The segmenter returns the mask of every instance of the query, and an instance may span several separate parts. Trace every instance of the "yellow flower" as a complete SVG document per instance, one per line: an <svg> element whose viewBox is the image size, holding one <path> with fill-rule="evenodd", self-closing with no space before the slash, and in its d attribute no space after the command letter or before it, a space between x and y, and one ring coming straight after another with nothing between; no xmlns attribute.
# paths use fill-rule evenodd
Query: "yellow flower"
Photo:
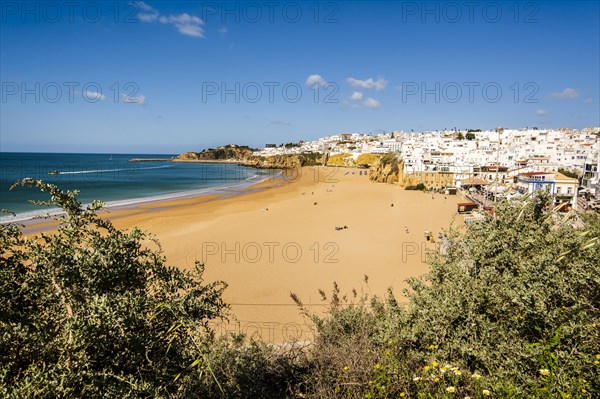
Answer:
<svg viewBox="0 0 600 399"><path fill-rule="evenodd" d="M433 344L429 346L430 351L431 350L435 350L438 349L438 345L433 345Z"/></svg>
<svg viewBox="0 0 600 399"><path fill-rule="evenodd" d="M439 382L439 378L437 377L435 377L434 380L434 382Z"/></svg>
<svg viewBox="0 0 600 399"><path fill-rule="evenodd" d="M596 357L597 360L600 360L600 354L597 354Z"/></svg>
<svg viewBox="0 0 600 399"><path fill-rule="evenodd" d="M542 376L546 376L550 374L550 371L547 369L540 369L539 371Z"/></svg>
<svg viewBox="0 0 600 399"><path fill-rule="evenodd" d="M460 376L462 374L460 370L456 369L458 370L454 370L454 374L458 376Z"/></svg>
<svg viewBox="0 0 600 399"><path fill-rule="evenodd" d="M348 371L349 370L349 366L345 365L343 368L344 371Z"/></svg>
<svg viewBox="0 0 600 399"><path fill-rule="evenodd" d="M389 350L387 350L383 353L387 356L391 356L391 351Z"/></svg>
<svg viewBox="0 0 600 399"><path fill-rule="evenodd" d="M482 376L477 373L474 373L472 376L472 378L476 379L480 379L481 377Z"/></svg>
<svg viewBox="0 0 600 399"><path fill-rule="evenodd" d="M434 367L437 367L439 363L438 362L434 360L432 363L433 368Z"/></svg>
<svg viewBox="0 0 600 399"><path fill-rule="evenodd" d="M400 393L400 397L405 397L406 396L405 392L401 392L403 393Z"/></svg>
<svg viewBox="0 0 600 399"><path fill-rule="evenodd" d="M454 393L455 392L455 388L453 386L449 386L451 387L446 388L446 391L450 393Z"/></svg>
<svg viewBox="0 0 600 399"><path fill-rule="evenodd" d="M429 367L428 365L424 367L425 372L426 371L429 371L430 369L430 365Z"/></svg>
<svg viewBox="0 0 600 399"><path fill-rule="evenodd" d="M381 365L378 363L374 365L374 369L377 370L381 368Z"/></svg>
<svg viewBox="0 0 600 399"><path fill-rule="evenodd" d="M600 361L598 360L597 359L594 363L594 364L599 365L600 365Z"/></svg>
<svg viewBox="0 0 600 399"><path fill-rule="evenodd" d="M485 388L482 392L482 393L484 396L488 396L490 395L490 391L486 389Z"/></svg>

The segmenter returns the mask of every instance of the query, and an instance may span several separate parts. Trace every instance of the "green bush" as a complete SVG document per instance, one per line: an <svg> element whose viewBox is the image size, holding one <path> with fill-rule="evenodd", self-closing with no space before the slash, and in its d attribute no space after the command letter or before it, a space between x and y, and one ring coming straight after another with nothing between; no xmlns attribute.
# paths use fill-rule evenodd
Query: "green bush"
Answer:
<svg viewBox="0 0 600 399"><path fill-rule="evenodd" d="M208 325L209 320L222 317L227 309L220 296L226 285L222 282L203 284L203 266L199 264L190 272L167 266L160 251L148 249L152 245L152 238L135 228L128 232L117 230L110 222L95 215L101 204L96 202L85 210L76 199L76 192L63 192L53 185L27 179L17 183L24 186L34 186L50 194L53 199L48 203L62 208L65 213L57 218L60 224L58 232L29 238L23 236L17 225L0 225L0 397L151 397L188 396L199 388L200 376L214 375L206 354L213 335Z"/></svg>
<svg viewBox="0 0 600 399"><path fill-rule="evenodd" d="M426 189L426 187L424 183L421 182L415 185L409 185L405 187L405 190L412 190L425 191Z"/></svg>
<svg viewBox="0 0 600 399"><path fill-rule="evenodd" d="M431 272L423 277L409 280L410 288L406 293L409 301L406 307L399 306L391 295L384 300L362 298L331 301L331 310L324 318L312 315L320 335L312 354L318 372L306 378L307 391L315 397L341 397L482 398L593 398L600 390L600 222L596 216L571 214L563 215L553 210L545 211L549 198L499 203L495 215L469 225L464 235L450 231L448 241L441 250L430 254Z"/></svg>

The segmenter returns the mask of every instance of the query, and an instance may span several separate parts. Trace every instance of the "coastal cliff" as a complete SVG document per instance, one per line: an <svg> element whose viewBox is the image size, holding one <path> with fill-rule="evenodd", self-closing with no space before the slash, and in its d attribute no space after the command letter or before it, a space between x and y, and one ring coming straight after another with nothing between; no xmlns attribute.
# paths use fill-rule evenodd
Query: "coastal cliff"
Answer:
<svg viewBox="0 0 600 399"><path fill-rule="evenodd" d="M291 155L258 156L252 155L254 150L248 147L231 144L229 145L216 148L211 148L198 152L188 152L181 154L174 159L173 162L228 162L250 167L266 169L286 169L317 165L321 165L322 154L318 153L308 153Z"/></svg>
<svg viewBox="0 0 600 399"><path fill-rule="evenodd" d="M329 157L327 161L327 166L348 167L354 167L362 165L371 166L377 163L381 157L381 155L375 154L360 154L355 160L350 153L342 153L338 154L334 154Z"/></svg>
<svg viewBox="0 0 600 399"><path fill-rule="evenodd" d="M397 183L399 179L399 166L400 162L397 157L393 154L389 153L384 155L381 159L372 166L369 171L369 179L374 182L393 183Z"/></svg>
<svg viewBox="0 0 600 399"><path fill-rule="evenodd" d="M212 148L206 149L200 152L188 152L181 154L175 158L175 161L206 161L229 160L243 160L252 156L253 151L254 150L246 146L238 146L233 144L216 148Z"/></svg>
<svg viewBox="0 0 600 399"><path fill-rule="evenodd" d="M240 162L241 165L266 169L286 169L297 168L305 166L311 166L320 165L321 163L322 154L318 153L308 153L306 154L290 155L260 156L252 156Z"/></svg>

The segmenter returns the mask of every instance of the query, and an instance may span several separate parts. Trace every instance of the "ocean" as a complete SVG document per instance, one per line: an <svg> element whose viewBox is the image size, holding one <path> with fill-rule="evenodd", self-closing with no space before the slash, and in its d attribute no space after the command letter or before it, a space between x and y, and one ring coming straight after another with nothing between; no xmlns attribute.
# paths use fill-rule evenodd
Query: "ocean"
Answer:
<svg viewBox="0 0 600 399"><path fill-rule="evenodd" d="M206 194L239 190L252 184L274 176L278 172L245 167L232 164L174 163L161 161L151 162L128 162L133 158L170 158L176 155L154 154L88 154L62 153L18 153L0 152L0 209L9 210L17 214L16 218L5 213L0 214L0 222L22 220L57 210L32 204L29 200L50 200L49 195L34 188L23 187L9 188L17 181L24 178L40 179L58 186L64 190L79 190L79 201L85 204L98 200L106 202L109 207L125 206L143 202L178 198Z"/></svg>

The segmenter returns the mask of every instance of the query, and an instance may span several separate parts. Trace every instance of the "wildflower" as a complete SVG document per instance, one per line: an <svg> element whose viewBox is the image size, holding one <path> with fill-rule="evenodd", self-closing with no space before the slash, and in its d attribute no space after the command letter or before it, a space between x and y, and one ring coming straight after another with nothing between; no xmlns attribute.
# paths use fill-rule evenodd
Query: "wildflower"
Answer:
<svg viewBox="0 0 600 399"><path fill-rule="evenodd" d="M598 360L597 359L594 363L594 364L599 365L600 365L600 361Z"/></svg>
<svg viewBox="0 0 600 399"><path fill-rule="evenodd" d="M400 397L405 397L406 396L405 392L401 392L400 395Z"/></svg>
<svg viewBox="0 0 600 399"><path fill-rule="evenodd" d="M457 368L455 371L454 369L454 374L458 376L459 376L463 373L459 370Z"/></svg>
<svg viewBox="0 0 600 399"><path fill-rule="evenodd" d="M597 354L596 357L597 360L600 360L600 354Z"/></svg>
<svg viewBox="0 0 600 399"><path fill-rule="evenodd" d="M470 396L466 396L462 399L471 399L471 397Z"/></svg>
<svg viewBox="0 0 600 399"><path fill-rule="evenodd" d="M547 369L540 369L539 371L542 376L546 376L550 374L550 371Z"/></svg>
<svg viewBox="0 0 600 399"><path fill-rule="evenodd" d="M427 371L431 370L430 369L430 367L431 366L428 365L424 366L424 370Z"/></svg>
<svg viewBox="0 0 600 399"><path fill-rule="evenodd" d="M387 356L391 356L391 351L389 350L387 350L383 353Z"/></svg>
<svg viewBox="0 0 600 399"><path fill-rule="evenodd" d="M439 363L438 362L434 360L432 363L433 368L434 367L437 367Z"/></svg>
<svg viewBox="0 0 600 399"><path fill-rule="evenodd" d="M488 396L490 395L490 391L486 389L485 388L482 392L482 393L484 396Z"/></svg>
<svg viewBox="0 0 600 399"><path fill-rule="evenodd" d="M413 380L415 382L419 381L420 380L422 379L419 377L414 377Z"/></svg>
<svg viewBox="0 0 600 399"><path fill-rule="evenodd" d="M439 382L439 377L435 377L434 380L434 382Z"/></svg>
<svg viewBox="0 0 600 399"><path fill-rule="evenodd" d="M377 370L381 368L381 365L378 363L374 365L374 369Z"/></svg>
<svg viewBox="0 0 600 399"><path fill-rule="evenodd" d="M480 379L481 377L482 376L477 373L474 373L472 376L472 378L476 379Z"/></svg>
<svg viewBox="0 0 600 399"><path fill-rule="evenodd" d="M451 387L446 388L446 391L449 393L453 393L455 392L455 388L453 386L449 386Z"/></svg>
<svg viewBox="0 0 600 399"><path fill-rule="evenodd" d="M344 371L348 371L349 370L349 366L345 365L343 368Z"/></svg>
<svg viewBox="0 0 600 399"><path fill-rule="evenodd" d="M435 350L438 349L438 345L433 345L433 344L429 346L430 351L431 350Z"/></svg>
<svg viewBox="0 0 600 399"><path fill-rule="evenodd" d="M371 381L370 379L368 382L369 385L372 385L373 383L372 379Z"/></svg>

